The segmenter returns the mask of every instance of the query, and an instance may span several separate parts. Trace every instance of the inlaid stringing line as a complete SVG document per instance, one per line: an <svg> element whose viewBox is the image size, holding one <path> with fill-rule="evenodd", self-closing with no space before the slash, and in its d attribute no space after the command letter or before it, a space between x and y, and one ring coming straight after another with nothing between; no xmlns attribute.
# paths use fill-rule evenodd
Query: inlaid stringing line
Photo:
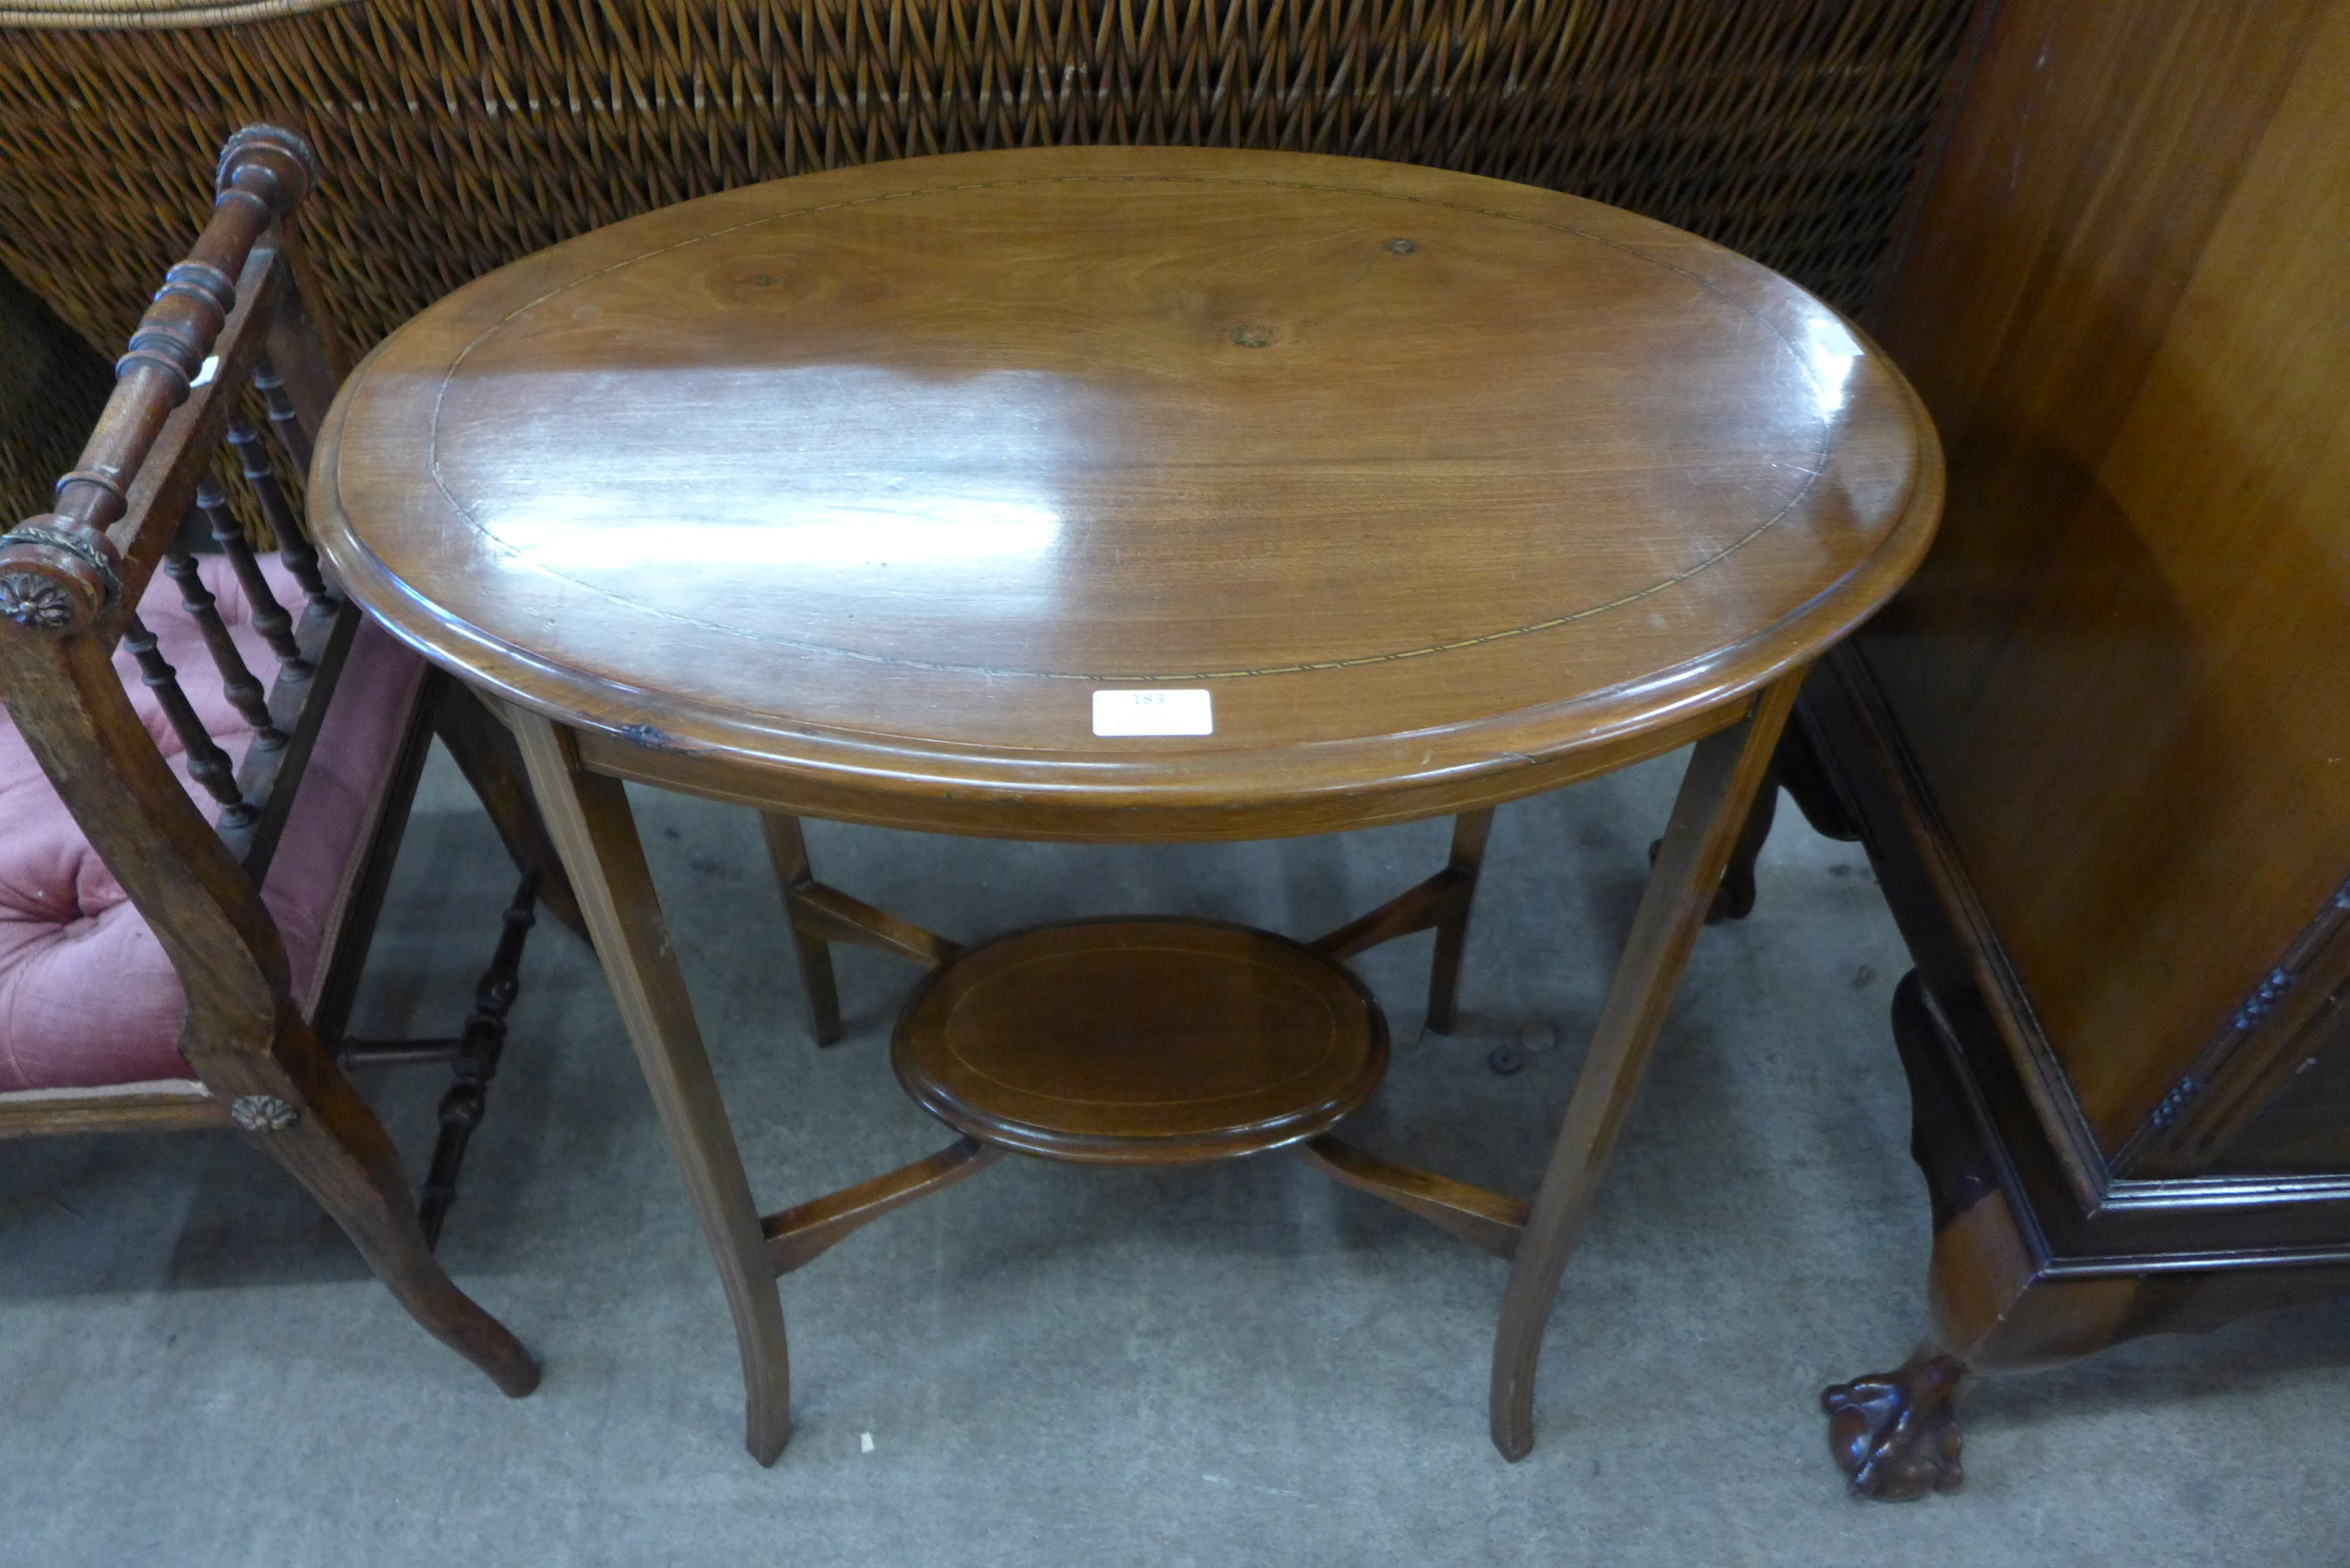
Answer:
<svg viewBox="0 0 2350 1568"><path fill-rule="evenodd" d="M726 626L639 601L553 568L514 547L480 523L448 488L439 455L441 416L449 387L470 354L512 322L566 292L654 257L765 224L916 197L1037 184L1199 184L1310 191L1409 202L1539 227L1597 244L1688 279L1766 329L1807 377L1817 379L1813 368L1774 321L1697 272L1573 224L1419 195L1299 181L1202 176L1102 174L1021 177L883 192L765 214L649 249L575 277L514 308L488 326L456 355L436 388L427 434L429 472L442 499L490 547L541 573L641 613L740 639L887 666L953 673L1101 682L1163 683L1293 674L1365 667L1456 651L1550 630L1623 608L1710 570L1778 524L1805 498L1824 471L1830 438L1825 427L1803 484L1776 513L1721 549L1680 571L1617 598L1528 624L1435 644L1350 658L1221 670L1166 672L1038 670L929 660L844 649L806 639ZM373 355L354 381L372 369Z"/></svg>

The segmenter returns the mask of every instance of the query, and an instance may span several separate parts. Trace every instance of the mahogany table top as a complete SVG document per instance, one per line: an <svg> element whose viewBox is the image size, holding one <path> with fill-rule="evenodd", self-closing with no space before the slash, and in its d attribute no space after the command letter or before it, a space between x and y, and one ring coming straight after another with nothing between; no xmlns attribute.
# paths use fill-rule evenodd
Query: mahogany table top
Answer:
<svg viewBox="0 0 2350 1568"><path fill-rule="evenodd" d="M461 288L393 335L346 383L311 476L319 542L355 595L395 631L470 680L577 727L598 767L831 815L1049 836L1243 836L1487 804L1617 765L1734 721L1747 692L1808 659L1879 606L1922 556L1940 505L1940 459L1930 425L1897 370L1829 308L1755 263L1670 227L1562 193L1427 169L1294 153L1063 148L914 159L770 182L675 206L557 245ZM1097 735L1099 690L1209 692L1210 734Z"/></svg>

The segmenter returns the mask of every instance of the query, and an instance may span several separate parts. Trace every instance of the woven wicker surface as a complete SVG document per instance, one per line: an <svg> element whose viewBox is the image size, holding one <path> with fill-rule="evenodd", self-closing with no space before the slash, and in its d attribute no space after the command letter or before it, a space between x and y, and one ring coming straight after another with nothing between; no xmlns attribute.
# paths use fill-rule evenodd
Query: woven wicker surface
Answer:
<svg viewBox="0 0 2350 1568"><path fill-rule="evenodd" d="M225 4L208 0L6 0L0 4L0 26L158 28L182 27L240 22L325 8L349 0L233 0Z"/></svg>
<svg viewBox="0 0 2350 1568"><path fill-rule="evenodd" d="M110 356L207 207L210 163L224 133L249 119L279 119L308 130L328 178L305 215L330 307L355 351L471 276L561 239L646 210L734 185L870 160L1009 145L1101 141L1282 147L1433 164L1569 190L1681 224L1761 259L1849 309L1860 301L1917 161L1970 0L360 0L238 26L103 33L24 29L0 36L0 263Z"/></svg>

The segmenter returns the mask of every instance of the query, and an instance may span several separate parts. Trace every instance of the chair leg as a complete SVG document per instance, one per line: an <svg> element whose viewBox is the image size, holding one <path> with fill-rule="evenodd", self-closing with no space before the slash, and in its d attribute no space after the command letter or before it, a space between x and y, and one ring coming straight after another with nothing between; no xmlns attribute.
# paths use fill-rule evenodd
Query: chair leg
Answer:
<svg viewBox="0 0 2350 1568"><path fill-rule="evenodd" d="M1439 1033L1451 1033L1457 1023L1456 1000L1460 969L1479 875L1493 814L1491 807L1461 815L1455 819L1448 868L1466 878L1451 895L1445 916L1437 923L1426 1017L1428 1028Z"/></svg>
<svg viewBox="0 0 2350 1568"><path fill-rule="evenodd" d="M1779 791L1775 765L1762 779L1747 811L1706 919L1709 924L1744 919L1752 912L1757 898L1756 866L1774 822Z"/></svg>
<svg viewBox="0 0 2350 1568"><path fill-rule="evenodd" d="M1814 832L1834 841L1857 842L1862 836L1800 713L1784 729L1774 763L1774 774Z"/></svg>
<svg viewBox="0 0 2350 1568"><path fill-rule="evenodd" d="M1533 1396L1542 1338L1561 1273L1586 1219L1607 1155L1629 1109L1643 1067L1668 1013L1677 984L1766 770L1804 672L1796 670L1760 692L1745 720L1697 743L1609 990L1549 1164L1513 1262L1493 1350L1490 1406L1492 1440L1508 1460L1522 1459L1533 1445Z"/></svg>
<svg viewBox="0 0 2350 1568"><path fill-rule="evenodd" d="M387 1131L298 1018L289 1023L270 1060L242 1056L200 1063L200 1074L230 1102L231 1116L254 1144L287 1168L340 1225L384 1283L421 1325L486 1374L509 1397L528 1395L541 1376L536 1362L505 1327L457 1288L432 1255L411 1204L410 1181Z"/></svg>
<svg viewBox="0 0 2350 1568"><path fill-rule="evenodd" d="M843 1033L836 975L827 941L809 929L801 918L797 895L815 882L799 818L776 812L761 812L761 822L794 943L810 1014L810 1031L819 1047L837 1044Z"/></svg>
<svg viewBox="0 0 2350 1568"><path fill-rule="evenodd" d="M1775 820L1779 790L1778 763L1776 759L1765 774L1747 811L1706 916L1707 925L1742 919L1752 914L1757 897L1756 867ZM1664 846L1662 838L1650 842L1648 855L1652 867L1657 862ZM1784 757L1784 736L1794 733L1791 728L1783 732L1783 744L1778 756Z"/></svg>
<svg viewBox="0 0 2350 1568"><path fill-rule="evenodd" d="M532 794L515 738L468 688L436 668L429 678L436 684L430 695L434 730L481 802L519 871L539 873L538 902L560 923L586 940L588 931L564 867Z"/></svg>
<svg viewBox="0 0 2350 1568"><path fill-rule="evenodd" d="M429 1246L436 1248L448 1210L455 1201L459 1176L471 1137L485 1113L487 1087L497 1070L507 1033L506 1016L519 992L518 969L527 935L535 922L533 909L540 874L526 871L504 919L504 928L490 966L477 983L474 1008L461 1032L454 1060L454 1080L438 1106L439 1136L419 1203L419 1220Z"/></svg>
<svg viewBox="0 0 2350 1568"><path fill-rule="evenodd" d="M541 715L516 707L509 718L548 830L564 858L605 973L719 1272L735 1327L745 1386L746 1447L760 1464L773 1464L790 1435L788 1357L781 1303L758 1213L696 1021L623 787L618 780L590 773L580 763L569 733Z"/></svg>

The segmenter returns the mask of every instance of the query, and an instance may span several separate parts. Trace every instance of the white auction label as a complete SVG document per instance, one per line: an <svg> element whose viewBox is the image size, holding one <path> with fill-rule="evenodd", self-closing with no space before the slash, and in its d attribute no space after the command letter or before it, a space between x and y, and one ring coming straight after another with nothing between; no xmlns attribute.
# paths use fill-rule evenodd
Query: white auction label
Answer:
<svg viewBox="0 0 2350 1568"><path fill-rule="evenodd" d="M1204 690L1143 690L1136 691L1095 691L1092 695L1092 732L1098 736L1202 735L1213 733L1211 691Z"/></svg>

